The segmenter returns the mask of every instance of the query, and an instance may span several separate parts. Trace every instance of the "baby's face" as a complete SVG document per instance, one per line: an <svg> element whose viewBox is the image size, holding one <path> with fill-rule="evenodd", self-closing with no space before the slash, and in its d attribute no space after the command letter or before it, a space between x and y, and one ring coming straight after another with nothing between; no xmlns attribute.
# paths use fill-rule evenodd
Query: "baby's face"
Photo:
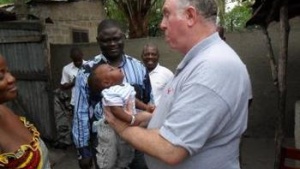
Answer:
<svg viewBox="0 0 300 169"><path fill-rule="evenodd" d="M107 64L105 64L104 66L103 64L103 69L102 71L106 72L104 73L106 77L111 82L111 86L112 85L122 84L124 77L124 75L121 69L111 66Z"/></svg>

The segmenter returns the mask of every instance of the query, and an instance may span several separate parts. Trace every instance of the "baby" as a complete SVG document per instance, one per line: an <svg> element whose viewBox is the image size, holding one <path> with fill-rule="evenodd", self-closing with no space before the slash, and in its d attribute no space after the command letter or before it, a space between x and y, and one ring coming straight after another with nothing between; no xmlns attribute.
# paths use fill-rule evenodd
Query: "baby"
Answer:
<svg viewBox="0 0 300 169"><path fill-rule="evenodd" d="M109 107L112 113L117 117L123 121L128 123L131 125L147 125L140 123L136 115L137 115L136 108L142 110L150 112L154 110L154 105L148 105L139 100L135 98L136 93L134 89L130 84L123 82L124 76L122 70L111 66L107 64L101 64L96 67L91 73L88 79L88 83L89 87L92 92L101 92L102 96L102 106ZM111 127L106 123L105 118L93 123L93 130L97 132L98 138L97 155L97 162L100 168L107 169L111 169L126 168L132 160L134 156L134 149L131 147L117 135Z"/></svg>

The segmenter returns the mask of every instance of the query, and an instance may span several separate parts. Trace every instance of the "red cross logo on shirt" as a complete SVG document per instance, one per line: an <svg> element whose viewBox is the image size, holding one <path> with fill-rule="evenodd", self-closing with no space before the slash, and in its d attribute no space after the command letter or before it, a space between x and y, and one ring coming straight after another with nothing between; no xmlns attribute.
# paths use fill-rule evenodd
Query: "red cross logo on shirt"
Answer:
<svg viewBox="0 0 300 169"><path fill-rule="evenodd" d="M174 90L172 88L168 88L167 90L167 94L169 94Z"/></svg>

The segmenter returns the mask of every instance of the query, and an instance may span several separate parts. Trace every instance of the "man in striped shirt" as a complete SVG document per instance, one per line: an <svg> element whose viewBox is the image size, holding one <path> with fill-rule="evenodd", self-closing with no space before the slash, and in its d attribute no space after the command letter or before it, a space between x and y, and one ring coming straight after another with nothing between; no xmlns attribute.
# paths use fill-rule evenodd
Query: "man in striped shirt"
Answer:
<svg viewBox="0 0 300 169"><path fill-rule="evenodd" d="M91 131L91 126L94 121L102 118L104 113L103 112L101 102L101 97L100 93L92 93L89 88L87 81L89 74L97 64L106 63L110 64L112 66L120 68L124 74L124 81L134 86L136 90L140 90L136 93L140 94L137 97L145 103L153 102L151 91L151 86L148 73L142 63L136 59L125 54L123 50L124 48L124 35L119 24L115 20L105 19L98 26L97 33L98 31L97 40L102 53L94 57L94 59L86 62L79 71L76 79L75 90L75 106L72 132L75 146L78 150L80 169L90 169L92 164L92 158L96 158L95 153L93 148L97 146L97 143L93 141L95 136L95 131ZM143 156L140 152L136 152L135 157L130 167L132 169L142 169L146 168Z"/></svg>

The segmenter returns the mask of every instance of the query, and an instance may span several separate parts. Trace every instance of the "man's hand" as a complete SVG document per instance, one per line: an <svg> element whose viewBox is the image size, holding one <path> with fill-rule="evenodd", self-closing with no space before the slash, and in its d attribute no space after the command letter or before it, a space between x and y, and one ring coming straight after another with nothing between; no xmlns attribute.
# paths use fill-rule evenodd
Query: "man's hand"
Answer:
<svg viewBox="0 0 300 169"><path fill-rule="evenodd" d="M147 127L147 126L149 122L152 117L152 114L148 112L140 112L135 115L136 121L136 123L135 124L140 126L143 127Z"/></svg>
<svg viewBox="0 0 300 169"><path fill-rule="evenodd" d="M106 120L115 131L120 134L121 133L128 127L129 127L129 124L123 121L122 121L114 116L111 111L110 107L106 106L104 107L105 117Z"/></svg>
<svg viewBox="0 0 300 169"><path fill-rule="evenodd" d="M79 165L81 169L91 169L92 165L92 158L91 157L87 157L85 158L79 159Z"/></svg>

